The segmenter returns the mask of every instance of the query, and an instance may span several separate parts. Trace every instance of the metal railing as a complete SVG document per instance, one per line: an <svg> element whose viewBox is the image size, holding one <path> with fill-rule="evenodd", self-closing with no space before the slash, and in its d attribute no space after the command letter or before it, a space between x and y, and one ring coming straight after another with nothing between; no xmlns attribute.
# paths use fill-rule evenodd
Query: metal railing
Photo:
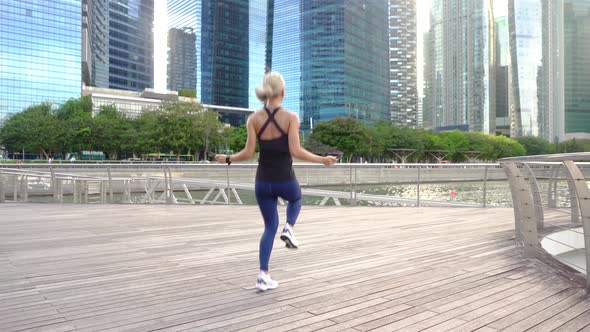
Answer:
<svg viewBox="0 0 590 332"><path fill-rule="evenodd" d="M585 279L586 286L590 289L590 280L587 269L590 263L590 192L588 185L590 170L590 153L571 153L567 154L543 155L501 159L500 163L507 175L512 195L515 219L515 238L517 246L522 249L527 257L539 258L551 263L558 261L574 269L568 271Z"/></svg>
<svg viewBox="0 0 590 332"><path fill-rule="evenodd" d="M243 204L245 196L253 197L256 164L233 164L229 166L213 164L82 164L71 163L67 164L28 164L19 169L9 165L0 165L0 201L31 201L32 197L46 196L48 202L102 203L148 203ZM468 206L485 207L489 205L490 198L506 192L507 186L500 188L490 188L490 184L505 184L506 176L498 164L338 164L329 168L315 164L294 164L297 177L303 188L303 196L308 198L308 204L351 204L421 206Z"/></svg>

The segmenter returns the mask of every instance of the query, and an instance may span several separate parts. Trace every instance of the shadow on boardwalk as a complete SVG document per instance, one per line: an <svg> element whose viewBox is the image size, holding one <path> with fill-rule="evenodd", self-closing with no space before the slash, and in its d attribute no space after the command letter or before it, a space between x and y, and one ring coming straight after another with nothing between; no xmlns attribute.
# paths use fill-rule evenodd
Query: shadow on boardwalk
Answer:
<svg viewBox="0 0 590 332"><path fill-rule="evenodd" d="M583 288L570 282L537 261L523 259L515 249L513 239L513 213L511 209L435 208L304 207L295 231L302 247L296 251L288 250L277 240L271 261L272 276L281 283L278 289L259 294L253 288L258 266L258 242L263 225L256 206L75 205L2 204L0 226L0 331L153 331L234 331L367 331L475 331L513 331L590 330L590 303Z"/></svg>

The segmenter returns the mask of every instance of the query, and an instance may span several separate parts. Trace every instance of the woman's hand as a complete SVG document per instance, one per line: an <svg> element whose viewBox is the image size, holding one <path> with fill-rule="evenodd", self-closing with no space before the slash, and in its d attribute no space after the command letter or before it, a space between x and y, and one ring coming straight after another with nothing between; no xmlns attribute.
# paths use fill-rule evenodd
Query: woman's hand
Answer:
<svg viewBox="0 0 590 332"><path fill-rule="evenodd" d="M335 164L338 160L339 159L333 156L324 156L322 162L325 166L331 166Z"/></svg>
<svg viewBox="0 0 590 332"><path fill-rule="evenodd" d="M224 154L216 154L214 158L216 162L222 164L226 163L226 155Z"/></svg>

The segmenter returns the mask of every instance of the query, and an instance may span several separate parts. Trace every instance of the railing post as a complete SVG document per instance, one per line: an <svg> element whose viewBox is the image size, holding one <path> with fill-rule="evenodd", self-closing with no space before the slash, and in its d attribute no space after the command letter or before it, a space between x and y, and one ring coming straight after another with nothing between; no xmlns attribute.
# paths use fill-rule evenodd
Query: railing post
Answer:
<svg viewBox="0 0 590 332"><path fill-rule="evenodd" d="M534 207L534 213L537 224L538 229L544 229L544 215L542 203L542 199L540 194L540 190L534 173L530 167L526 162L523 169L527 171Z"/></svg>
<svg viewBox="0 0 590 332"><path fill-rule="evenodd" d="M484 172L483 191L483 203L482 205L484 208L487 207L487 188L488 170L488 165L484 166Z"/></svg>
<svg viewBox="0 0 590 332"><path fill-rule="evenodd" d="M582 172L572 160L563 161L563 163L567 171L568 179L575 191L575 199L578 203L583 230L585 247L586 275L586 287L590 290L590 280L588 273L590 266L590 189L589 189L585 178Z"/></svg>
<svg viewBox="0 0 590 332"><path fill-rule="evenodd" d="M226 204L228 204L228 206L231 202L230 186L229 169L229 165L226 165L226 173L227 191L227 199Z"/></svg>
<svg viewBox="0 0 590 332"><path fill-rule="evenodd" d="M356 178L355 176L353 180L353 165L351 164L349 165L350 185L350 193L351 205L354 206L356 205L356 195L355 186Z"/></svg>
<svg viewBox="0 0 590 332"><path fill-rule="evenodd" d="M421 174L421 168L418 164L417 169L417 179L416 188L417 196L416 207L420 207L421 203L420 202L420 192Z"/></svg>
<svg viewBox="0 0 590 332"><path fill-rule="evenodd" d="M28 176L23 174L21 180L21 196L22 202L27 202L28 198Z"/></svg>
<svg viewBox="0 0 590 332"><path fill-rule="evenodd" d="M537 230L534 213L533 200L530 191L530 186L527 180L523 176L514 162L504 162L502 166L508 178L513 200L515 219L515 239L518 245L524 246L524 252L526 256L533 257L537 256L537 250L539 246L539 241L537 235Z"/></svg>
<svg viewBox="0 0 590 332"><path fill-rule="evenodd" d="M111 170L110 166L107 166L108 178L108 184L109 198L109 202L112 203L114 202L114 197L112 183L112 177Z"/></svg>
<svg viewBox="0 0 590 332"><path fill-rule="evenodd" d="M1 169L0 171L0 203L5 203L5 194L4 179L4 175Z"/></svg>

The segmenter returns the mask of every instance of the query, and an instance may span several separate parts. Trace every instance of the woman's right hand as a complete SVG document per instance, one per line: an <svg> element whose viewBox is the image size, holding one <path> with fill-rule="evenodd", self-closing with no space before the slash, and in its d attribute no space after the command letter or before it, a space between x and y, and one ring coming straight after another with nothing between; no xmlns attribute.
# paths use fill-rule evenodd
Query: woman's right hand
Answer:
<svg viewBox="0 0 590 332"><path fill-rule="evenodd" d="M334 165L338 160L339 159L333 156L326 156L322 158L322 162L324 165L329 167L330 166Z"/></svg>

